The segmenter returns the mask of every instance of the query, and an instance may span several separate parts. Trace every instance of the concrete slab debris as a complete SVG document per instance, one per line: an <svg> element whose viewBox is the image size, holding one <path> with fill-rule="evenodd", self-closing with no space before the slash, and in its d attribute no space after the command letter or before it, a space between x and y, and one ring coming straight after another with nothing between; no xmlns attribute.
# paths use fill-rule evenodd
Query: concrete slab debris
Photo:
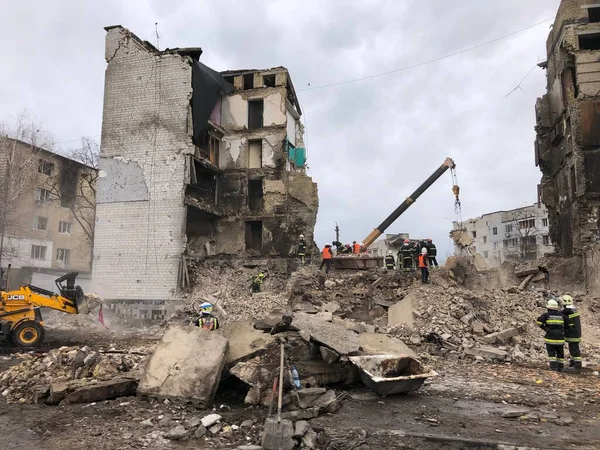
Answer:
<svg viewBox="0 0 600 450"><path fill-rule="evenodd" d="M331 323L309 314L299 312L294 314L292 326L298 330L308 332L312 340L316 341L331 348L342 355L355 354L359 351L358 335L350 333L343 327L337 324Z"/></svg>
<svg viewBox="0 0 600 450"><path fill-rule="evenodd" d="M222 419L222 416L218 414L210 414L206 416L205 416L201 419L201 423L204 427L209 428L211 427Z"/></svg>
<svg viewBox="0 0 600 450"><path fill-rule="evenodd" d="M294 437L302 437L310 427L309 422L304 420L300 420L295 423L294 433Z"/></svg>
<svg viewBox="0 0 600 450"><path fill-rule="evenodd" d="M303 409L292 411L283 412L280 417L284 420L290 420L294 421L301 420L309 420L318 416L319 414L319 407L312 407L314 408Z"/></svg>
<svg viewBox="0 0 600 450"><path fill-rule="evenodd" d="M417 355L403 342L396 338L386 335L378 333L362 333L358 335L361 352L366 355L381 355L385 354L390 355L407 355L417 359Z"/></svg>
<svg viewBox="0 0 600 450"><path fill-rule="evenodd" d="M339 360L340 356L338 353L324 346L320 346L319 349L322 359L329 364L331 364Z"/></svg>
<svg viewBox="0 0 600 450"><path fill-rule="evenodd" d="M463 353L473 356L479 356L485 359L496 360L503 360L508 356L508 352L489 346L482 346L480 347L465 348Z"/></svg>
<svg viewBox="0 0 600 450"><path fill-rule="evenodd" d="M138 388L138 393L144 396L189 401L193 402L198 406L207 407L211 405L219 383L226 356L228 345L227 339L216 333L203 330L198 327L171 325L165 332L150 361Z"/></svg>
<svg viewBox="0 0 600 450"><path fill-rule="evenodd" d="M407 326L411 326L414 324L413 307L413 298L416 294L411 292L401 300L394 305L388 309L388 327L391 327L402 324L406 324Z"/></svg>
<svg viewBox="0 0 600 450"><path fill-rule="evenodd" d="M114 380L102 381L91 384L91 383L77 389L66 396L66 401L71 404L85 403L89 403L135 395L138 384L137 379L112 379Z"/></svg>
<svg viewBox="0 0 600 450"><path fill-rule="evenodd" d="M339 310L341 309L341 307L338 303L334 302L330 302L323 305L322 310L323 312L327 312L334 313Z"/></svg>
<svg viewBox="0 0 600 450"><path fill-rule="evenodd" d="M255 329L251 321L241 321L228 324L216 331L230 342L229 343L225 361L226 365L234 364L238 361L251 357L257 352L276 340L276 337L262 331Z"/></svg>

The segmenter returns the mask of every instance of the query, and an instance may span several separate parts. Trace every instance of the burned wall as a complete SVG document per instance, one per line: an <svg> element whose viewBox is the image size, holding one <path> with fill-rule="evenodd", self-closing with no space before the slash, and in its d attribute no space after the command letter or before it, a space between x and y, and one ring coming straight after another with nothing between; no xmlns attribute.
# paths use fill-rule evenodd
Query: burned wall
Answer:
<svg viewBox="0 0 600 450"><path fill-rule="evenodd" d="M600 178L597 171L600 161L597 156L600 152L600 70L600 23L596 22L594 14L588 14L589 9L595 7L582 0L562 1L553 29L547 40L548 59L544 66L547 71L547 93L536 101L536 130L537 136L535 146L536 163L542 172L542 179L540 188L542 200L549 209L550 235L559 252L565 256L580 255L598 240L598 208L600 204Z"/></svg>

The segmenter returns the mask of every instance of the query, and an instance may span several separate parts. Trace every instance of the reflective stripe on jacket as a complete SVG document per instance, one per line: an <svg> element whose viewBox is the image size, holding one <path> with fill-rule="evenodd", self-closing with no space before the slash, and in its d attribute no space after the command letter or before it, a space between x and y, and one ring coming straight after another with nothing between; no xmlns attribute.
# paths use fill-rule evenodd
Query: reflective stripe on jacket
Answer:
<svg viewBox="0 0 600 450"><path fill-rule="evenodd" d="M391 255L389 255L385 257L385 263L387 268L393 268L395 264L395 260L393 256Z"/></svg>
<svg viewBox="0 0 600 450"><path fill-rule="evenodd" d="M565 307L563 312L567 317L567 325L565 331L565 341L570 342L580 342L582 336L581 321L580 317L581 313L577 309L570 307Z"/></svg>
<svg viewBox="0 0 600 450"><path fill-rule="evenodd" d="M555 345L562 345L565 341L565 330L568 319L567 316L560 311L556 310L549 310L537 319L537 324L546 331L545 338L546 344Z"/></svg>

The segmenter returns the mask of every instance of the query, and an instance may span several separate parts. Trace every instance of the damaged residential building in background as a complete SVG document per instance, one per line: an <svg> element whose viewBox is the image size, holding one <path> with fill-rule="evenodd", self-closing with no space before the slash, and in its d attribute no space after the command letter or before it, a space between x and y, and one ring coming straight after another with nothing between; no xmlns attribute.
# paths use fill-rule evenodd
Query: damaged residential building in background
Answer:
<svg viewBox="0 0 600 450"><path fill-rule="evenodd" d="M186 258L287 257L295 247L300 233L312 243L318 205L317 186L306 174L306 150L304 146L300 106L288 71L283 66L270 69L217 72L199 62L202 51L199 47L159 50L121 26L106 27L106 73L93 271L93 289L118 311L126 313L141 309L140 318L159 319L164 316L167 304L178 299L180 277Z"/></svg>
<svg viewBox="0 0 600 450"><path fill-rule="evenodd" d="M585 0L562 0L554 25L547 41L547 61L538 64L547 70L547 93L536 101L536 126L535 159L543 174L541 184L539 188L541 199L548 209L550 239L563 256L587 255L599 239L600 217L600 4Z"/></svg>

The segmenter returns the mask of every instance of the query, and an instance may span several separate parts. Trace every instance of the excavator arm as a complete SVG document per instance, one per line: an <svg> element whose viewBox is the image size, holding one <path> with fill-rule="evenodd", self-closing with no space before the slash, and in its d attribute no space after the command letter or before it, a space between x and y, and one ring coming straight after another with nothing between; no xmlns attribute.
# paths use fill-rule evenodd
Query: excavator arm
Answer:
<svg viewBox="0 0 600 450"><path fill-rule="evenodd" d="M395 210L375 229L363 240L364 247L369 247L376 239L380 237L391 224L402 214L433 184L449 169L454 169L455 165L454 161L448 157L440 167L420 186L408 197L404 201L399 207ZM457 190L453 188L457 197L458 194Z"/></svg>

